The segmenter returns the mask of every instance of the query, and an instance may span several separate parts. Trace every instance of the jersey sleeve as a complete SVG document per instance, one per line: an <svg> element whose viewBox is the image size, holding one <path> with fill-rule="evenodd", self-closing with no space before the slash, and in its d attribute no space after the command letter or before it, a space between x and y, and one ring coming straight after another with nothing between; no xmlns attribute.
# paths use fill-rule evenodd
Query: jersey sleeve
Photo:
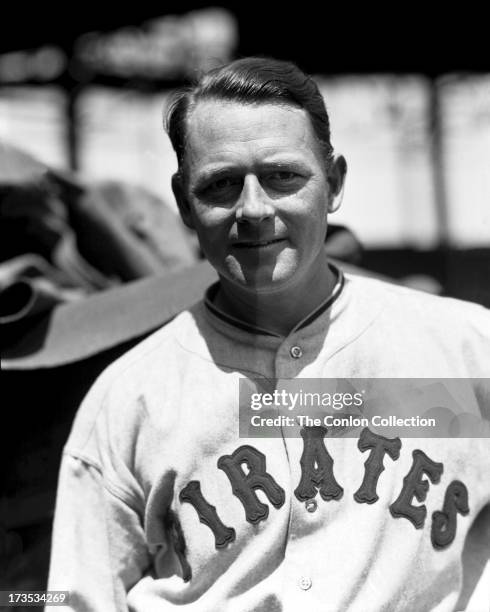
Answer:
<svg viewBox="0 0 490 612"><path fill-rule="evenodd" d="M48 589L68 591L70 600L69 610L98 612L127 611L126 593L142 576L150 563L142 523L142 518L127 500L123 499L105 483L99 467L69 454L64 454L60 470L53 535Z"/></svg>

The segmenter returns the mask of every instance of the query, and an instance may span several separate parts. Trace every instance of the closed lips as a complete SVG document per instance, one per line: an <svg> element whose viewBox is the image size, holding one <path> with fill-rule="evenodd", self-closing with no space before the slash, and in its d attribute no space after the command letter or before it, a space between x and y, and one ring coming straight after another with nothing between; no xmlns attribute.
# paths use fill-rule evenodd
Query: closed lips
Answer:
<svg viewBox="0 0 490 612"><path fill-rule="evenodd" d="M233 245L236 247L248 247L265 246L279 242L285 240L284 238L277 238L275 239L267 240L251 241L236 243Z"/></svg>

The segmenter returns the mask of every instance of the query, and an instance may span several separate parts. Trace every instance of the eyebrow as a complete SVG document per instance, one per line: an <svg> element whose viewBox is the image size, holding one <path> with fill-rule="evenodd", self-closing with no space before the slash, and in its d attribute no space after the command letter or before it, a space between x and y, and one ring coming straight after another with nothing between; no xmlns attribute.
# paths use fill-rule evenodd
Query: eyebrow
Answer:
<svg viewBox="0 0 490 612"><path fill-rule="evenodd" d="M209 180L219 178L219 177L239 172L243 170L239 165L232 164L234 165L220 165L208 167L202 170L200 170L196 178L196 184L206 182Z"/></svg>
<svg viewBox="0 0 490 612"><path fill-rule="evenodd" d="M196 184L201 184L210 180L218 178L243 172L244 168L241 164L218 164L208 166L201 170L196 178ZM306 163L296 157L280 155L275 160L273 155L271 158L261 161L255 165L261 170L275 170L283 168L295 168L307 172L309 169Z"/></svg>

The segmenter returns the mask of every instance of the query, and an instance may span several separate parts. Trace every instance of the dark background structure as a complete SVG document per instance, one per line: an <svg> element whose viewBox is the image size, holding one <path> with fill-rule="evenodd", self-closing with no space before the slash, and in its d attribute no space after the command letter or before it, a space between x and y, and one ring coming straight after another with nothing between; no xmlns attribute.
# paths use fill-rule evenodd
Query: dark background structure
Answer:
<svg viewBox="0 0 490 612"><path fill-rule="evenodd" d="M146 1L118 5L111 10L96 3L64 3L58 5L11 3L4 11L1 28L0 51L25 49L48 43L59 45L68 50L77 36L86 32L110 30L166 14L183 14L203 7L222 6L235 14L239 25L239 41L238 55L263 54L299 62L304 70L317 73L396 72L418 72L432 76L455 71L487 72L490 67L487 20L482 5L474 3L436 8L426 3L394 4L390 6L368 3L358 6L348 3L323 3L304 2L293 5L252 2L243 3L197 2L184 0L157 4Z"/></svg>

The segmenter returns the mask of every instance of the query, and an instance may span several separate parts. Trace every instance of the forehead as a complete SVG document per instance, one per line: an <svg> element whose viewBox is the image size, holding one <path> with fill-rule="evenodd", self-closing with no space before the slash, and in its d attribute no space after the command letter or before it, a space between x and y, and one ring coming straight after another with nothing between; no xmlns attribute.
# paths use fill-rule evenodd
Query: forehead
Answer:
<svg viewBox="0 0 490 612"><path fill-rule="evenodd" d="M186 141L186 161L191 168L203 164L225 162L258 162L267 156L288 155L312 161L322 159L321 146L314 132L309 116L305 110L291 105L272 103L244 104L236 102L214 100L200 101L191 112L187 120Z"/></svg>

